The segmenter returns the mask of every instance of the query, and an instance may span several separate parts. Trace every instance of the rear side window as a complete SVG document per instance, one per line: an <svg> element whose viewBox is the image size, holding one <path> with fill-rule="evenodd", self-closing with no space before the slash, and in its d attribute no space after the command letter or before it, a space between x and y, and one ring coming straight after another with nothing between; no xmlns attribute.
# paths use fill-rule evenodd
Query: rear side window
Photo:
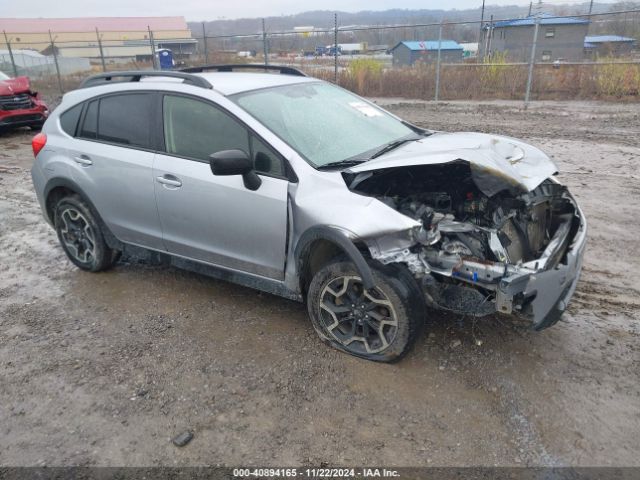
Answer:
<svg viewBox="0 0 640 480"><path fill-rule="evenodd" d="M97 135L97 128L98 106L99 102L100 101L96 100L89 103L84 117L83 124L80 130L79 135L80 137L90 139L95 139Z"/></svg>
<svg viewBox="0 0 640 480"><path fill-rule="evenodd" d="M66 133L71 136L75 136L77 126L82 110L83 103L75 106L63 113L60 117L60 122L62 130Z"/></svg>
<svg viewBox="0 0 640 480"><path fill-rule="evenodd" d="M154 97L150 94L128 94L110 96L100 99L98 119L98 139L103 141L138 147L150 148L151 120L151 111Z"/></svg>
<svg viewBox="0 0 640 480"><path fill-rule="evenodd" d="M208 161L210 154L223 150L239 149L249 154L249 134L246 128L229 115L207 103L185 97L168 95L164 97L163 107L165 146L167 153L189 158Z"/></svg>
<svg viewBox="0 0 640 480"><path fill-rule="evenodd" d="M88 139L93 139L135 147L149 148L151 144L153 94L125 94L123 95L114 95L91 101L88 106L77 136ZM68 110L63 116L72 111Z"/></svg>

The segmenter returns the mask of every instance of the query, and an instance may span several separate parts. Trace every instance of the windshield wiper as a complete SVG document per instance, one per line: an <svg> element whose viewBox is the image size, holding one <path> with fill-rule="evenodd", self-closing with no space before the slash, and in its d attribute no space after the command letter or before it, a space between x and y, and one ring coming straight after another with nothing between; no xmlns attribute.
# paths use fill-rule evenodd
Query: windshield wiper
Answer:
<svg viewBox="0 0 640 480"><path fill-rule="evenodd" d="M368 160L362 159L349 158L347 159L341 160L328 163L317 167L319 171L320 170L338 169L339 168L348 167L360 164L365 162Z"/></svg>
<svg viewBox="0 0 640 480"><path fill-rule="evenodd" d="M370 156L370 159L374 159L397 148L406 143L419 140L424 136L413 136L408 138L404 138L390 142L385 145Z"/></svg>

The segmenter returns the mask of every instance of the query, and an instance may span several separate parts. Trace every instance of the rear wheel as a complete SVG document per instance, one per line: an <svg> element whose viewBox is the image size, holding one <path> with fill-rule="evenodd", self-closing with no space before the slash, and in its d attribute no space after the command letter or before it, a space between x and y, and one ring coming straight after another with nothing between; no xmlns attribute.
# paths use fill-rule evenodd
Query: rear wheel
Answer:
<svg viewBox="0 0 640 480"><path fill-rule="evenodd" d="M341 351L370 360L385 362L392 362L400 359L408 352L418 336L425 321L424 302L413 278L400 270L371 263L375 287L369 290L364 289L361 277L352 262L335 262L327 265L319 270L310 283L307 300L308 310L315 329L323 340Z"/></svg>
<svg viewBox="0 0 640 480"><path fill-rule="evenodd" d="M61 199L55 207L55 228L61 245L68 257L75 265L84 270L96 272L109 268L116 262L119 256L119 252L108 247L104 239L99 223L88 205L77 195L71 195Z"/></svg>

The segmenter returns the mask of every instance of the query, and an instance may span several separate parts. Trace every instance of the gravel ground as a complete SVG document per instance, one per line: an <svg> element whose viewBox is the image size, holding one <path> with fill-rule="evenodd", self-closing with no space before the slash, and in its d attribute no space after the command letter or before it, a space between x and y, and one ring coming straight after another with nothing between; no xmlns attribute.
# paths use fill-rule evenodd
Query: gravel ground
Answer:
<svg viewBox="0 0 640 480"><path fill-rule="evenodd" d="M78 271L66 259L51 228L43 221L29 180L31 132L20 131L0 136L0 465L302 465L387 465L391 466L506 465L640 465L640 312L640 288L634 278L640 251L639 105L584 103L536 103L525 113L519 103L498 102L433 104L389 99L379 102L415 124L442 130L479 130L521 137L550 153L561 167L560 179L567 183L583 206L591 226L582 280L562 322L538 334L506 316L473 320L439 314L408 357L396 366L370 363L330 350L317 339L301 304L175 269L123 262L109 272L94 274ZM178 449L168 439L190 429L195 439Z"/></svg>

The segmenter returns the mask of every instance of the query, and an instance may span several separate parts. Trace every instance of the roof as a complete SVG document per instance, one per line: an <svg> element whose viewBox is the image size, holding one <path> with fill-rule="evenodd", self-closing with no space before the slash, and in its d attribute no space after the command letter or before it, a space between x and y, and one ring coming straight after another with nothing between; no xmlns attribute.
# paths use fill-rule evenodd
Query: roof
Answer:
<svg viewBox="0 0 640 480"><path fill-rule="evenodd" d="M633 42L637 41L633 38L614 35L602 35L600 36L589 36L585 37L585 47L587 43L592 44L602 43L617 42Z"/></svg>
<svg viewBox="0 0 640 480"><path fill-rule="evenodd" d="M440 42L437 40L430 40L426 41L406 41L400 42L390 50L395 50L398 46L403 45L413 51L419 51L438 50L438 45L440 44L440 50L463 50L462 46L456 42L452 40L443 40Z"/></svg>
<svg viewBox="0 0 640 480"><path fill-rule="evenodd" d="M194 73L193 75L201 76L211 83L214 89L226 96L253 90L309 82L318 82L316 78L273 73L233 72L205 72L203 73ZM151 78L145 81L182 81L175 79L165 79Z"/></svg>
<svg viewBox="0 0 640 480"><path fill-rule="evenodd" d="M570 17L560 17L545 13L543 13L538 16L540 25L565 25L584 24L588 24L591 22L586 19ZM529 16L525 18L499 21L493 23L494 28L525 26L530 26L535 24L536 16Z"/></svg>
<svg viewBox="0 0 640 480"><path fill-rule="evenodd" d="M72 32L86 32L93 31L97 28L102 31L113 31L117 32L128 31L145 31L149 28L158 31L175 31L188 30L185 18L180 16L172 17L93 17L71 18L0 18L0 31L5 31L9 33L41 33L50 31L63 33Z"/></svg>

